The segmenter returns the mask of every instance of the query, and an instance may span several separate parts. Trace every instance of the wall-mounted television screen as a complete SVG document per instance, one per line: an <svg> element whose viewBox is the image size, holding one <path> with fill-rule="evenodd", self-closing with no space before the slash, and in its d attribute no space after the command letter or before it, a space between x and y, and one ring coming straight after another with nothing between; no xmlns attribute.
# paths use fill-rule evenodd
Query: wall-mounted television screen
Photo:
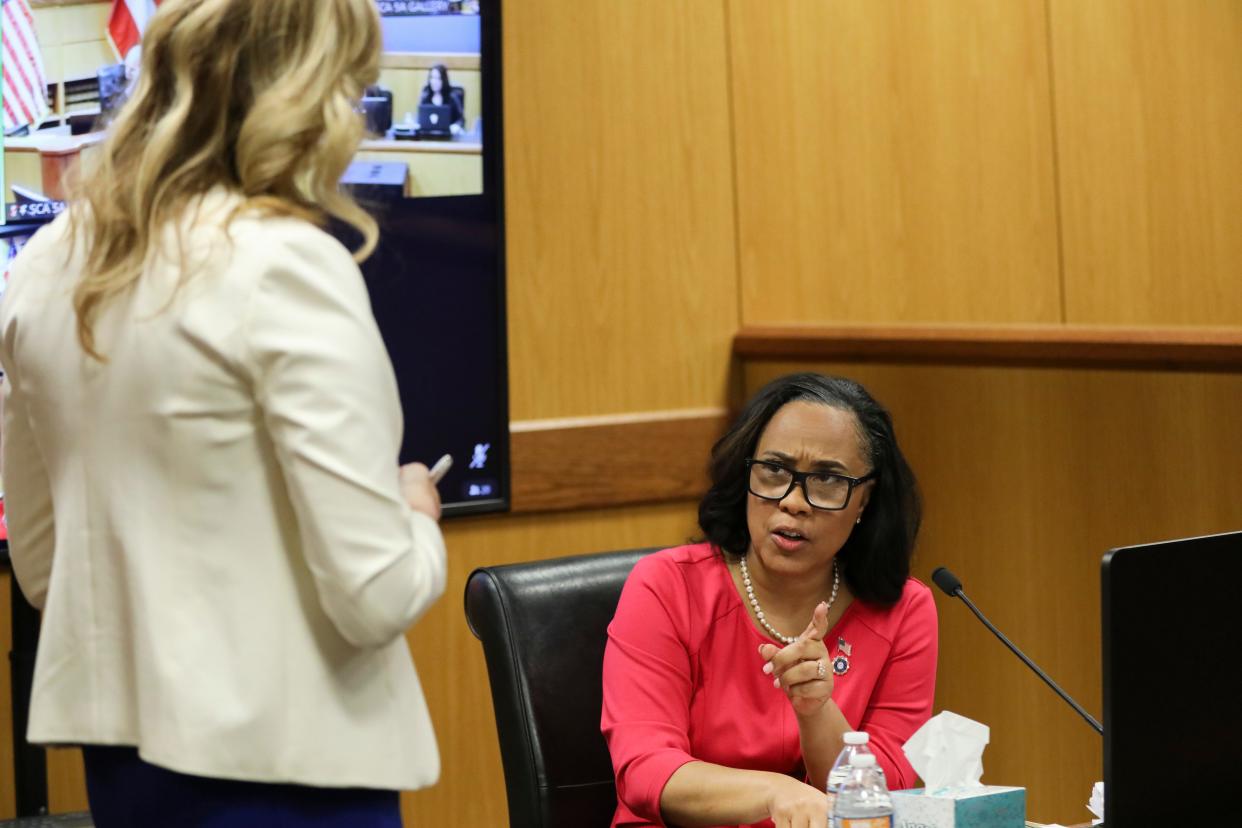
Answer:
<svg viewBox="0 0 1242 828"><path fill-rule="evenodd" d="M503 148L501 122L500 0L379 0L384 40L380 79L364 101L370 137L362 143L350 178L358 197L372 199L382 226L379 250L364 265L375 311L397 370L406 414L406 458L430 462L446 451L456 460L441 489L448 513L504 509L508 501L508 438L504 295L503 194ZM393 184L369 185L368 178L400 183L400 198Z"/></svg>
<svg viewBox="0 0 1242 828"><path fill-rule="evenodd" d="M362 265L378 321L397 374L407 424L400 461L432 463L445 452L453 455L454 465L440 486L446 515L504 510L509 500L505 283L500 0L376 0L384 32L378 83L367 89L359 107L367 133L341 183L379 219L381 234L378 250ZM106 22L105 1L78 5L34 7L32 34L40 53L61 55L59 63L41 63L47 94L37 119L15 127L6 118L3 191L8 221L3 237L8 261L39 226L63 207L65 174L74 160L100 141L110 118L122 107L137 61L127 68L102 27L96 41L89 40L90 26ZM70 50L62 41L68 31L77 39ZM82 18L65 27L65 15Z"/></svg>

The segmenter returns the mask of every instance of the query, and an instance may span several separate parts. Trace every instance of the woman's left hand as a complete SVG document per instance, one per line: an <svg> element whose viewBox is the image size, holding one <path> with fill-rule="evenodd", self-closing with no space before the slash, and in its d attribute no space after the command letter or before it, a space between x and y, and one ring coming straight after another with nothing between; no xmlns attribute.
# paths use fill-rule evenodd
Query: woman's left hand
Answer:
<svg viewBox="0 0 1242 828"><path fill-rule="evenodd" d="M816 608L806 629L791 643L782 648L767 643L760 645L759 652L764 661L763 672L774 677L774 684L784 690L798 716L805 716L815 713L831 698L833 690L833 674L827 649L823 641L828 631L827 604L822 602Z"/></svg>

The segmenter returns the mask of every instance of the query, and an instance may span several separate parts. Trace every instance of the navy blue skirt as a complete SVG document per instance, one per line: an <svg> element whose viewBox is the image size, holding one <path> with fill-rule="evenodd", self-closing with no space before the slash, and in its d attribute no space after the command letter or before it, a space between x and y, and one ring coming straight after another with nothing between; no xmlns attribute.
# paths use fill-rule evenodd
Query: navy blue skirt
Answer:
<svg viewBox="0 0 1242 828"><path fill-rule="evenodd" d="M151 828L163 826L186 828L402 828L398 792L386 790L320 788L288 784L273 784L214 779L177 773L142 761L135 748L84 746L83 752L89 801L96 828Z"/></svg>

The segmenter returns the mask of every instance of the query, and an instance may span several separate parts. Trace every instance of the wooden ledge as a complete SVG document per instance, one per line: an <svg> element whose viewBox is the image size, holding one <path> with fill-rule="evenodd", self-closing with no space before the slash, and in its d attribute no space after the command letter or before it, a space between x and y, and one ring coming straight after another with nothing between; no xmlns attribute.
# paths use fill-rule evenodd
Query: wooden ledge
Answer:
<svg viewBox="0 0 1242 828"><path fill-rule="evenodd" d="M47 156L66 156L78 154L82 149L101 143L105 137L105 133L96 132L73 136L54 134L39 134L15 137L6 137L4 143L5 152L19 152L35 153Z"/></svg>
<svg viewBox="0 0 1242 828"><path fill-rule="evenodd" d="M584 418L512 422L510 429L512 512L521 513L570 510L699 499L708 487L707 468L711 447L728 425L724 409L690 409Z"/></svg>
<svg viewBox="0 0 1242 828"><path fill-rule="evenodd" d="M1006 325L1002 326L926 325L892 326L881 325L745 326L734 336L733 353L739 359L757 361L801 360L998 366L1053 367L1233 372L1242 370L1242 328L1169 327L1153 328L1059 325Z"/></svg>
<svg viewBox="0 0 1242 828"><path fill-rule="evenodd" d="M480 155L483 149L481 141L467 138L461 140L425 140L365 139L360 141L359 151L393 153L420 153L439 154Z"/></svg>

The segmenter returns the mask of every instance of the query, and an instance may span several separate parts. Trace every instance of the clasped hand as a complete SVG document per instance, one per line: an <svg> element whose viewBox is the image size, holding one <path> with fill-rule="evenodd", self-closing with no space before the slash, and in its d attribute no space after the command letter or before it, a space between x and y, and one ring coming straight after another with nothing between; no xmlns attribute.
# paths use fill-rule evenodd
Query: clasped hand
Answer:
<svg viewBox="0 0 1242 828"><path fill-rule="evenodd" d="M816 608L806 629L791 643L782 648L768 642L759 646L759 652L764 661L763 673L773 676L775 685L784 691L797 715L806 716L815 713L831 698L833 690L833 673L824 639L828 632L827 603L821 602Z"/></svg>

